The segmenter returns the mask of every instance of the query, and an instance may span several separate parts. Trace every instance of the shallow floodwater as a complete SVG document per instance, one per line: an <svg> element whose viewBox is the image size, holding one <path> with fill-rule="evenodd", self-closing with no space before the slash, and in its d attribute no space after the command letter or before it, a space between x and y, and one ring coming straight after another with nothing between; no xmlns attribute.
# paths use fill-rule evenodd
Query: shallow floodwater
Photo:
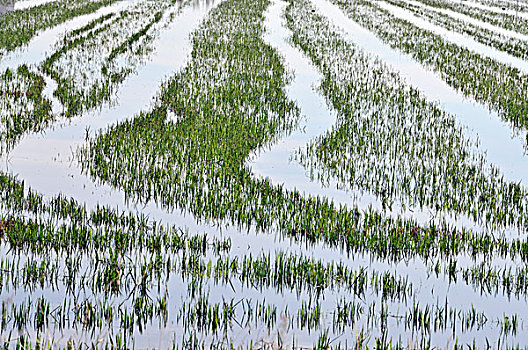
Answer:
<svg viewBox="0 0 528 350"><path fill-rule="evenodd" d="M128 78L118 91L115 105L107 105L70 120L61 120L53 127L40 134L26 136L2 161L1 169L16 176L37 192L49 198L60 193L84 203L89 210L101 204L142 213L165 224L175 224L194 232L232 239L233 247L229 257L242 257L248 254L269 253L273 258L280 251L311 257L325 262L342 261L347 267L397 273L415 284L414 301L398 302L385 301L388 313L389 335L412 340L416 334L403 323L403 315L415 301L422 305L443 305L448 298L450 306L461 312L471 312L472 307L486 311L494 331L504 315L518 314L523 319L527 318L526 301L521 297L486 293L461 281L448 281L444 274L436 275L430 270L434 262L419 258L394 262L363 254L348 254L320 243L308 246L279 235L258 233L253 229L245 230L228 225L202 223L199 218L177 211L168 211L151 202L145 205L126 203L124 193L105 184L98 184L81 172L75 156L76 149L85 142L86 137L149 109L162 82L186 65L190 49L189 36L218 1L196 2L187 7L160 32L153 45L156 49L136 73ZM374 196L354 194L335 189L336 183L322 189L317 182L311 182L302 167L290 159L294 151L330 129L337 119L316 89L320 75L305 56L287 42L291 33L284 27L282 16L286 3L278 0L266 11L267 42L279 51L294 77L288 88L289 97L298 104L304 117L299 128L269 148L256 153L248 162L255 176L268 177L275 183L310 194L327 196L337 203L359 205L362 209L380 205ZM338 9L324 0L313 0L314 4L335 24L342 28L347 38L372 54L379 57L431 100L438 101L444 109L456 116L458 123L467 127L466 135L480 139L481 147L487 151L489 161L501 167L507 178L528 184L528 166L519 137L512 137L510 127L482 106L463 98L433 73L418 65L415 61L387 47L371 33L351 21ZM300 308L302 302L311 299L306 293L270 288L253 288L235 281L232 285L208 283L208 290L211 301L251 299L255 303L268 303L276 305L279 313ZM185 283L178 275L163 286L174 302L167 325L149 324L142 334L136 334L135 347L165 348L185 334L176 311L188 297ZM312 346L316 335L305 330L291 329L287 323L277 323L269 334L262 326L248 327L233 325L233 343L245 344L248 339L264 340L272 345L278 333L287 346L293 343L306 347ZM1 67L15 67L24 61L35 67L42 61L42 48L49 52L55 43L54 34L81 26L97 15L90 15L42 33L31 42L28 48L10 56L0 63ZM377 312L385 306L374 292L359 300L349 291L335 290L326 293L320 298L324 327L332 328L332 312L341 298L357 301L366 308L373 304ZM89 341L104 336L106 329L97 334L70 330L53 334L59 345L71 335ZM448 330L434 333L431 340L432 346L452 345L455 341ZM460 334L457 341L470 343L475 335L483 339L491 332L487 329ZM28 293L5 293L1 297L17 303L23 302ZM431 219L428 212L405 211L403 216L416 217L425 223ZM63 291L39 290L39 294L60 302ZM471 267L475 263L470 256L461 255L457 267ZM349 332L338 336L339 341L349 340L352 345L357 335ZM519 261L504 261L497 258L494 266L515 266ZM51 97L56 85L48 76L46 95ZM508 341L523 341L524 323L516 336L508 337ZM368 319L363 317L355 327L369 327ZM379 327L374 327L370 336L380 336ZM458 224L472 224L459 218ZM484 262L486 257L479 257L477 262Z"/></svg>

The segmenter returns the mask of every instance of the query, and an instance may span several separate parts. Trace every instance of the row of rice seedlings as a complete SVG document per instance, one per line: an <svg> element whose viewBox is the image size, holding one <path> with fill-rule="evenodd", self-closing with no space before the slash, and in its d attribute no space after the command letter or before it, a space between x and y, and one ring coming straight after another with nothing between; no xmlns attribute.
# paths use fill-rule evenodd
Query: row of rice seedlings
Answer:
<svg viewBox="0 0 528 350"><path fill-rule="evenodd" d="M36 305L30 298L20 304L2 304L2 332L12 327L23 330L33 327L43 332L50 325L59 329L65 329L78 327L92 331L118 324L120 329L132 335L136 332L141 332L145 325L157 319L161 328L165 326L174 307L166 291L157 296L149 294L150 286L146 292L130 293L125 302L107 299L104 292L100 301L91 297L87 299L78 297L78 292L66 293L74 296L74 300L66 298L60 305L52 306L43 298L37 299ZM474 307L467 311L454 309L446 304L426 305L421 309L416 301L402 314L389 312L388 299L382 298L382 303L364 305L364 301L358 302L339 299L335 310L323 312L317 298L310 298L308 302L301 300L299 309L289 314L287 310L279 315L288 317L289 329L307 329L313 332L326 323L324 314L331 313L332 317L332 329L338 334L354 328L359 324L363 323L368 331L381 328L390 329L387 325L390 319L402 324L404 330L411 330L422 335L447 331L454 336L459 332L468 332L482 330L489 320L482 312L477 312ZM185 328L197 328L205 335L219 333L224 334L234 326L251 327L252 323L265 325L268 330L276 325L279 313L273 304L258 303L254 305L251 300L246 299L236 300L232 299L211 305L204 293L203 287L189 293L190 301L183 304L176 313L178 321ZM202 269L191 266L197 260L191 256L186 256L188 263L183 261L179 262L181 272L175 270L174 275L192 273L187 279L191 285L209 275L213 278L216 268L211 268L211 262L202 263ZM377 289L375 279L381 275L374 272L371 278L373 291L356 296L362 301L365 296L380 295L382 291ZM144 261L147 271L140 267L142 276L157 275L157 268L152 264ZM241 270L237 273L241 276L253 273L261 273L254 268L245 271L242 267L230 266L231 271ZM220 278L225 286L239 283L231 275ZM254 280L247 288L260 290L267 285ZM501 325L501 333L506 326L511 332L517 323L507 326ZM168 277L162 277L158 280L169 283ZM89 271L84 274L89 277L95 273ZM282 293L282 289L275 287L277 293ZM341 279L336 275L336 280L339 284ZM131 273L125 271L122 276ZM121 291L125 295L130 291Z"/></svg>
<svg viewBox="0 0 528 350"><path fill-rule="evenodd" d="M448 30L468 35L475 40L483 44L508 53L513 56L518 57L524 60L528 58L528 42L517 38L507 36L485 28L458 19L430 8L426 8L399 0L385 0L391 4L409 10L412 14L425 19L436 25L446 28Z"/></svg>
<svg viewBox="0 0 528 350"><path fill-rule="evenodd" d="M155 255L161 252L176 253L186 248L186 244L205 253L207 245L211 245L217 254L230 249L230 242L213 240L211 244L206 244L206 237L200 238L196 243L196 238L189 238L185 232L162 231L158 233L146 233L142 231L130 232L121 229L115 230L88 229L74 225L47 225L29 220L25 222L2 219L2 235L7 246L11 249L26 254L44 254L52 251L61 256L96 251L102 254L106 251L112 253L107 261L113 261L110 266L119 266L122 255L131 252ZM405 280L397 280L389 274L379 275L373 272L371 278L364 269L353 272L341 263L324 264L320 262L279 253L273 261L269 255L254 259L250 256L239 263L238 259L226 259L216 262L213 270L209 270L212 266L194 265L192 261L182 264L193 273L197 271L208 271L206 275L227 281L231 280L230 272L235 271L235 277L239 272L243 275L239 278L248 286L261 285L272 286L278 289L294 289L319 294L329 287L343 286L361 296L368 284L385 299L404 299L412 294L412 285ZM468 268L457 268L456 261L451 260L443 269L438 262L430 267L429 275L443 273L450 282L456 283L459 277L482 295L495 295L499 292L508 296L514 295L519 297L527 294L526 272L524 268L506 269L489 268L484 271L484 266L478 265ZM50 262L40 262L27 262L23 267L7 263L1 278L6 287L16 288L20 285L30 286L29 281L42 288L44 283L51 288L57 285L58 276L59 268ZM116 286L132 283L114 278L117 271L127 267L114 270L112 278L102 278ZM68 267L68 273L63 275L77 275L80 266L79 262ZM67 290L75 290L74 279L68 278ZM172 258L157 255L155 259L166 261ZM84 265L100 265L97 259ZM43 270L44 265L48 267L50 272ZM340 281L336 286L334 280ZM249 273L245 271L259 271ZM125 273L128 277L132 273ZM311 286L318 286L314 290Z"/></svg>
<svg viewBox="0 0 528 350"><path fill-rule="evenodd" d="M482 294L494 295L503 294L509 297L514 296L518 297L528 292L528 270L523 266L514 268L510 266L504 267L489 266L489 264L481 263L468 267L459 269L460 274L465 283L473 285L474 289L479 289Z"/></svg>
<svg viewBox="0 0 528 350"><path fill-rule="evenodd" d="M238 326L242 328L257 327L263 323L269 331L273 329L274 325L282 319L286 319L288 329L302 330L306 329L310 332L321 330L327 322L324 314L332 314L331 329L334 335L342 334L358 326L368 326L367 331L381 328L381 332L392 333L388 327L389 319L394 320L396 324L402 324L404 331L411 331L414 337L423 337L447 331L455 339L458 332L478 332L489 326L494 326L483 312L478 312L473 306L468 310L459 310L448 305L447 300L441 304L420 306L416 301L402 314L391 314L387 305L382 303L377 309L376 302L366 305L360 301L347 301L343 299L338 300L336 308L332 312L323 311L319 301L314 299L302 300L296 314L287 308L281 311L274 304L268 304L265 300L252 305L252 301L244 298L237 301L233 299L227 300L217 303L211 303L208 295L200 294L197 298L183 304L181 311L185 331L197 330L206 335L211 333L225 335L233 328ZM511 317L505 316L503 320L498 320L500 331L504 336L508 332L514 336L519 326L518 316L516 314Z"/></svg>
<svg viewBox="0 0 528 350"><path fill-rule="evenodd" d="M483 152L476 150L477 146L463 135L463 130L455 124L454 117L443 112L437 104L428 102L418 91L405 84L400 77L378 60L370 57L335 31L325 19L313 12L308 1L297 1L288 8L288 24L293 33L292 42L303 51L322 72L323 78L320 89L332 107L337 110L337 123L329 132L313 140L303 149L296 153L296 159L308 170L311 175L324 183L329 179L337 179L340 184L349 190L374 193L389 209L395 200L423 208L431 208L437 212L463 214L477 222L492 226L516 225L523 228L526 223L527 204L525 188L519 184L506 182L498 170L487 165Z"/></svg>
<svg viewBox="0 0 528 350"><path fill-rule="evenodd" d="M485 57L466 48L450 42L426 29L422 29L405 20L397 18L374 2L366 0L331 0L334 4L338 5L350 18L374 33L383 41L392 47L412 56L415 60L427 67L439 73L448 85L467 96L487 106L498 113L505 120L509 122L516 128L525 128L528 124L528 76L516 68L503 64L491 57Z"/></svg>
<svg viewBox="0 0 528 350"><path fill-rule="evenodd" d="M443 9L448 9L474 18L491 24L500 27L510 30L525 34L528 34L528 20L524 18L501 11L498 7L496 11L483 8L479 8L465 4L464 2L455 2L443 0L417 0L423 3L430 6ZM514 6L513 10L518 10L518 8ZM512 8L511 4L508 8Z"/></svg>
<svg viewBox="0 0 528 350"><path fill-rule="evenodd" d="M25 65L21 65L16 70L6 69L0 76L0 152L2 153L11 149L21 136L29 132L37 132L47 125L53 118L50 101L42 95L45 84L43 77L33 72Z"/></svg>
<svg viewBox="0 0 528 350"><path fill-rule="evenodd" d="M174 227L164 227L153 222L153 226L145 226L134 230L125 228L100 228L79 224L56 224L28 218L23 220L2 218L0 235L11 249L27 253L47 253L54 252L59 254L65 251L90 252L96 248L100 250L117 250L122 254L134 251L154 253L163 250L175 252L185 248L189 244L196 249L204 250L208 245L206 236L200 237L199 241L190 238L188 232L180 228ZM215 243L214 239L212 244L217 252L230 248L228 243L223 244Z"/></svg>
<svg viewBox="0 0 528 350"><path fill-rule="evenodd" d="M39 297L35 301L30 298L18 304L2 302L0 309L0 323L3 334L7 328L23 334L26 332L30 335L33 330L37 334L49 331L52 329L58 331L76 329L80 329L86 332L100 331L114 326L119 327L121 332L131 335L134 329L144 327L156 319L159 323L159 327L163 328L167 313L166 295L153 300L142 298L137 298L132 301L133 306L114 303L107 300L93 301L87 298L78 300L70 298L64 300L62 304L58 305L53 304L44 297Z"/></svg>
<svg viewBox="0 0 528 350"><path fill-rule="evenodd" d="M0 57L7 52L12 51L26 44L39 32L48 28L58 25L78 16L91 13L103 7L114 3L119 0L58 0L21 10L17 10L7 13L0 17Z"/></svg>
<svg viewBox="0 0 528 350"><path fill-rule="evenodd" d="M162 20L165 14L178 2L179 12L183 8L180 1L175 0L153 1L145 0L117 14L112 13L98 18L80 29L66 34L54 53L43 62L41 69L58 83L58 87L54 94L61 102L65 108L64 115L70 117L98 106L103 102L109 102L114 95L118 87L130 74L134 72L152 50L152 43L157 34L157 26Z"/></svg>
<svg viewBox="0 0 528 350"><path fill-rule="evenodd" d="M324 263L318 260L277 252L274 258L265 253L255 258L250 255L241 259L235 258L222 257L210 266L210 262L202 262L192 259L185 263L183 269L190 270L193 275L198 271L203 271L203 275L213 278L215 282L237 280L248 287L272 287L280 291L285 290L321 295L329 289L345 290L361 298L365 296L368 292L380 296L382 300L403 301L410 299L413 295L414 287L407 277L402 277L388 271L383 272L369 271L365 268L351 269L340 262ZM526 284L526 272L524 268L514 270L503 268L484 267L480 264L468 267L457 267L456 260L450 260L443 269L438 268L427 272L427 279L442 273L444 278L439 280L440 283L459 284L463 282L473 288L474 292L482 296L492 296L503 295L509 297L514 296L518 298L524 298L528 291ZM258 272L250 272L253 270L261 270ZM180 268L176 270L181 273Z"/></svg>
<svg viewBox="0 0 528 350"><path fill-rule="evenodd" d="M187 270L192 271L203 271L203 276L212 278L215 282L238 280L247 287L268 288L272 287L281 292L285 290L319 296L328 290L345 290L359 297L364 297L367 292L380 296L382 300L397 300L404 301L413 295L413 284L406 278L387 271L382 273L374 270L368 271L364 268L352 269L340 262L331 262L325 263L315 259L285 253L278 251L273 258L270 254L263 253L256 257L247 254L241 259L224 256L218 259L213 266L196 260L190 260L182 269L182 273L187 274Z"/></svg>
<svg viewBox="0 0 528 350"><path fill-rule="evenodd" d="M425 344L431 344L433 333L438 340L438 333L457 341L459 334L481 332L490 328L497 331L497 338L489 333L478 341L481 345L497 343L496 338L507 340L506 328L513 336L517 331L520 323L516 314L492 321L482 312L477 311L473 306L467 310L456 309L450 306L448 302L422 306L416 302L402 313L393 314L388 306L382 303L378 305L375 301L366 305L361 301L338 300L336 308L332 311L323 312L317 299L302 300L296 313L288 308L280 310L264 301L252 306L250 301L243 298L237 301L225 300L219 303L210 303L207 295L200 295L197 299L183 304L185 328L188 333L194 331L196 338L209 342L219 340L230 341L228 330L239 327L258 327L258 322L263 323L269 331L281 319L285 319L289 329L300 331L307 329L311 332L319 330L336 340L351 330L356 330L357 338L365 347L377 344L382 339L393 342L422 339ZM394 323L413 336L406 339L400 335L393 336L389 323ZM333 314L330 328L324 328L328 326L325 314ZM362 331L357 332L360 326ZM322 341L320 336L317 341Z"/></svg>
<svg viewBox="0 0 528 350"><path fill-rule="evenodd" d="M232 298L215 303L210 302L208 295L199 294L196 298L182 304L178 309L179 321L186 333L194 330L200 338L229 340L237 328L264 328L270 333L278 322L286 322L291 332L307 330L312 332L323 329L328 323L325 313L334 315L330 325L333 337L346 333L361 325L364 345L372 344L369 334L375 333L376 328L383 327L380 333L392 340L404 338L389 336L391 332L388 323L402 324L404 330L412 333L412 339L422 338L431 340L431 334L442 334L449 335L456 339L459 333L481 331L487 328L498 329L503 339L515 334L520 328L518 315L507 316L494 322L489 321L484 313L476 311L474 307L466 311L450 307L446 304L421 307L416 303L402 314L390 314L387 306L382 304L377 309L376 302L363 307L363 302L338 302L337 308L332 311L323 313L319 302L311 300L307 302L303 300L297 312L288 309L280 310L273 304L258 301L254 303L249 299L243 298L236 300ZM46 299L41 297L33 304L28 300L17 305L7 305L3 303L1 308L2 322L15 323L21 330L27 329L29 324L44 332L46 326L59 320L65 325L70 323L88 330L100 328L114 324L119 325L120 331L134 337L131 329L145 321L140 318L155 315L162 320L166 320L166 306L162 297L155 300L137 299L133 302L135 310L131 311L121 305L115 306L104 300L95 304L87 299L72 307L69 301L50 311L50 304ZM354 305L353 314L347 314L349 305ZM67 313L73 307L73 321Z"/></svg>
<svg viewBox="0 0 528 350"><path fill-rule="evenodd" d="M91 239L100 239L102 243L90 249L75 244L66 238L75 234L75 226L66 231L65 226L54 228L43 226L30 226L33 231L27 229L32 223L28 221L28 226L16 223L3 228L2 235L5 246L14 253L12 259L0 260L0 265L4 268L0 273L0 290L24 286L30 289L36 287L54 288L62 283L68 292L87 287L95 293L107 287L134 285L134 277L141 263L131 264L124 256L133 255L135 260L146 258L153 258L158 262L150 267L162 265L167 274L171 272L194 279L198 277L212 279L216 282L228 282L235 278L247 286L261 286L319 294L327 289L343 288L361 297L369 287L384 299L397 299L404 300L412 295L413 285L405 278L399 278L388 272L381 273L369 272L364 269L352 270L342 263L328 262L277 252L274 258L269 254L263 254L255 258L251 255L245 255L243 259L226 257L211 261L199 261L193 253L205 254L209 251L217 255L222 255L230 250L231 244L229 240L209 239L205 236L190 236L185 233L164 233L148 236L131 249L126 235L119 231L96 232ZM35 244L22 246L23 239L38 242L42 250L27 248ZM89 275L78 285L75 276ZM96 283L99 277L113 283ZM56 255L57 262L52 261L47 254ZM44 236L43 231L51 231L55 234ZM26 258L22 261L14 258L20 255ZM111 272L111 278L105 278L105 272ZM57 248L60 238L63 240L61 248ZM119 289L110 291L119 293ZM37 240L33 237L40 234Z"/></svg>
<svg viewBox="0 0 528 350"><path fill-rule="evenodd" d="M93 210L87 210L85 205L80 203L75 198L69 198L61 194L52 197L47 199L27 186L24 181L16 178L16 176L9 174L0 173L0 204L4 221L10 222L9 217L20 218L26 215L35 216L38 218L49 218L55 220L65 220L73 224L95 228L103 227L109 229L119 229L128 230L134 232L140 230L150 230L154 231L165 228L159 224L153 221L143 214L136 214L119 210L111 207L97 204Z"/></svg>

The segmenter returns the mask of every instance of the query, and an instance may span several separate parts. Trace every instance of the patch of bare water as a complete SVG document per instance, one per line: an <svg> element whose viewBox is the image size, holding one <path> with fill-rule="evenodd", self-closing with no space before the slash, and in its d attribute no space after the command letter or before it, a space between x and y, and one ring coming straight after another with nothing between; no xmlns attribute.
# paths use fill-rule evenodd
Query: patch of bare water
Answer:
<svg viewBox="0 0 528 350"><path fill-rule="evenodd" d="M17 10L21 10L45 4L57 0L20 0L22 1L17 1L14 5L14 9Z"/></svg>
<svg viewBox="0 0 528 350"><path fill-rule="evenodd" d="M0 15L4 14L8 12L14 11L15 9L15 7L13 3L9 4L10 3L6 3L4 4L0 4Z"/></svg>

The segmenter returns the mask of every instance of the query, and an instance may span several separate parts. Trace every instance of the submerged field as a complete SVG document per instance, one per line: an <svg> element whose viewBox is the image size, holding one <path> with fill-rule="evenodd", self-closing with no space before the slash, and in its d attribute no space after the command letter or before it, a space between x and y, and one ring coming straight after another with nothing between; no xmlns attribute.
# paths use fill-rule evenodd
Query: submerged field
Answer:
<svg viewBox="0 0 528 350"><path fill-rule="evenodd" d="M528 161L528 3L509 0L0 0L0 345L5 348L352 349L523 349L528 348Z"/></svg>

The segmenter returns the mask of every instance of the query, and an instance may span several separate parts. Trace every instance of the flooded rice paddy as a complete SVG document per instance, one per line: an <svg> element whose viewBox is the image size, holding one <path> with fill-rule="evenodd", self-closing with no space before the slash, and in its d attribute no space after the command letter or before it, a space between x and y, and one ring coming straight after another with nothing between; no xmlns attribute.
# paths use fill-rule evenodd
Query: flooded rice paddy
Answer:
<svg viewBox="0 0 528 350"><path fill-rule="evenodd" d="M0 347L9 348L340 349L528 349L528 161L528 3L511 0L33 0L0 2Z"/></svg>

